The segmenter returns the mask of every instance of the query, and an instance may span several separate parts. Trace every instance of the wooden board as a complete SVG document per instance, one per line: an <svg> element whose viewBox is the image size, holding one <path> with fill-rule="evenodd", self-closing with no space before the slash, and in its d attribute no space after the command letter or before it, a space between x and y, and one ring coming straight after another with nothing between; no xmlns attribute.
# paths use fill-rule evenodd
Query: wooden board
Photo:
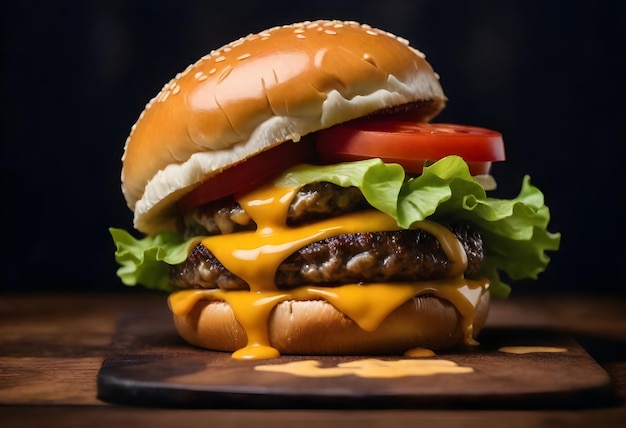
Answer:
<svg viewBox="0 0 626 428"><path fill-rule="evenodd" d="M283 356L278 359L261 361L240 361L232 359L229 353L214 352L192 348L180 340L167 313L156 311L150 314L125 313L120 317L110 355L103 363L97 378L98 398L106 402L130 405L189 408L500 408L577 408L604 405L612 399L611 383L607 374L572 337L552 331L508 328L487 329L480 335L480 347L441 353L427 359L447 360L471 369L470 373L409 376L394 378L363 378L352 374L335 377L304 377L291 374L259 371L256 366L308 360L317 360L323 369L368 357L319 357ZM550 353L510 354L499 350L505 346L540 346L566 348L566 352ZM407 358L390 356L377 358L384 361L399 361Z"/></svg>

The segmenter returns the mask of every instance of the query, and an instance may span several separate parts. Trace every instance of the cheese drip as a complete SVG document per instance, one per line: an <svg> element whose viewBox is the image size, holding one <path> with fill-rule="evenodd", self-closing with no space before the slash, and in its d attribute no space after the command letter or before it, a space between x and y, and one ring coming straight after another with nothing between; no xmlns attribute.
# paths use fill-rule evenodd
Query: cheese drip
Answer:
<svg viewBox="0 0 626 428"><path fill-rule="evenodd" d="M201 241L229 271L245 280L250 285L250 291L224 291L217 289L195 289L178 291L170 295L169 304L173 314L182 317L189 313L197 302L203 299L225 301L230 305L237 320L247 334L247 346L236 351L232 356L237 359L260 359L277 357L280 353L270 345L267 323L272 309L282 301L323 299L345 314L365 330L374 331L389 314L414 296L431 294L453 303L462 317L462 330L466 344L475 344L473 337L473 315L487 285L486 281L467 280L463 276L467 263L467 257L462 245L453 233L444 226L428 221L417 222L411 227L423 229L435 236L453 266L448 278L440 280L394 283L350 284L334 287L310 286L285 291L276 289L274 278L279 265L292 253L309 244L336 235L365 232L391 231L399 229L395 220L384 213L371 210L353 213L297 227L286 226L287 212L291 201L298 189L279 187L269 184L236 199L257 225L256 231L206 237Z"/></svg>

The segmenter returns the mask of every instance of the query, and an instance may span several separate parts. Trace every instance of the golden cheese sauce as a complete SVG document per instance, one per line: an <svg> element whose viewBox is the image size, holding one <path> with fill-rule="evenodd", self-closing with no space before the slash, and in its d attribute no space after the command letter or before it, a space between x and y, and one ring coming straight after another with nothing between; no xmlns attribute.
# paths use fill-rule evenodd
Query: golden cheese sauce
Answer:
<svg viewBox="0 0 626 428"><path fill-rule="evenodd" d="M462 328L466 344L475 344L472 335L473 315L487 285L486 281L467 280L463 276L467 263L467 257L461 244L451 231L443 226L429 221L419 222L412 227L424 229L436 237L454 267L448 278L441 280L386 284L351 284L335 287L310 286L286 291L276 289L274 282L276 270L283 260L303 246L335 235L363 232L390 231L399 229L394 219L378 211L357 212L299 227L286 226L287 210L297 189L267 185L236 199L242 207L258 225L255 231L207 237L201 241L229 271L245 280L250 286L250 291L224 291L217 289L198 289L178 291L169 296L169 306L177 316L185 316L200 299L214 299L226 301L231 307L235 316L246 332L248 342L246 347L235 352L232 358L243 359L260 359L277 357L279 353L269 343L267 321L274 306L283 301L296 300L324 299L353 320L364 330L373 331L393 311L414 296L429 293L451 302L463 317Z"/></svg>
<svg viewBox="0 0 626 428"><path fill-rule="evenodd" d="M542 353L558 353L567 352L566 348L555 347L539 346L506 346L498 349L500 352L516 354Z"/></svg>
<svg viewBox="0 0 626 428"><path fill-rule="evenodd" d="M463 367L452 361L436 359L412 359L388 361L376 359L363 359L345 363L341 363L334 367L321 367L320 361L310 360L292 362L283 364L263 365L256 366L255 370L260 371L284 373L304 377L334 377L352 375L364 378L395 378L411 376L423 376L439 374L460 374L473 372L472 367Z"/></svg>
<svg viewBox="0 0 626 428"><path fill-rule="evenodd" d="M429 349L419 347L415 347L408 350L404 352L404 356L409 357L428 357L435 356L435 352Z"/></svg>

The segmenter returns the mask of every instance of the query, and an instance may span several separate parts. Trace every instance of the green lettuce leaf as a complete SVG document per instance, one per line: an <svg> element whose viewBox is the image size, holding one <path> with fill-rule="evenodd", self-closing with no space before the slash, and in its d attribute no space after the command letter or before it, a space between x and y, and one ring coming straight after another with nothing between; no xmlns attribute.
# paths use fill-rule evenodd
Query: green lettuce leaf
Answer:
<svg viewBox="0 0 626 428"><path fill-rule="evenodd" d="M377 159L322 166L302 165L292 168L277 179L279 185L294 187L314 182L327 181L344 187L351 186L358 187L372 206L394 218L401 228L410 228L413 223L427 219L471 222L482 233L486 259L482 272L491 281L490 290L494 297L507 297L511 288L500 279L501 272L512 279L535 278L550 263L545 251L558 250L561 235L547 231L550 215L542 193L530 183L529 177L525 177L519 195L512 199L489 198L482 187L472 178L467 165L459 156L449 156L425 168L421 176L406 181L403 169L397 164L386 164ZM121 265L118 274L125 284L132 285L140 283L152 288L171 290L167 277L167 265L183 262L193 240L183 242L181 236L169 233L137 240L127 233L116 229L110 229L117 246L116 258Z"/></svg>
<svg viewBox="0 0 626 428"><path fill-rule="evenodd" d="M161 233L153 237L149 236L142 239L137 239L123 229L115 228L108 228L116 246L115 258L120 266L116 273L125 285L132 286L139 284L152 288L170 292L174 289L169 280L169 266L185 261L191 248L198 239L183 240L182 235L174 233Z"/></svg>
<svg viewBox="0 0 626 428"><path fill-rule="evenodd" d="M289 170L277 179L277 184L288 187L297 187L305 184L317 182L330 182L339 186L346 187L354 186L359 188L367 200L369 204L380 211L396 217L397 200L405 178L404 168L397 164L385 164L379 159L369 159L362 161L319 166L299 165Z"/></svg>

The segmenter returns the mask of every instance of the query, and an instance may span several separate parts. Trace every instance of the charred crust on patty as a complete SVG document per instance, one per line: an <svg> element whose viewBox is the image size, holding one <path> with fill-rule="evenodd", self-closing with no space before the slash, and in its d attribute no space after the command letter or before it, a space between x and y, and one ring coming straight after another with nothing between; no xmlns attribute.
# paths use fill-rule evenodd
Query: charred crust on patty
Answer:
<svg viewBox="0 0 626 428"><path fill-rule="evenodd" d="M307 285L335 286L348 283L394 282L444 279L452 269L452 264L434 236L422 229L410 229L384 232L369 232L339 235L310 244L295 252L279 265L275 278L276 288L285 290ZM242 279L229 272L205 246L199 243L194 248L186 261L171 268L171 278L174 284L181 288L218 288L226 290L249 290L249 285ZM449 226L466 251L468 261L465 277L475 277L481 269L484 255L481 236L466 224Z"/></svg>
<svg viewBox="0 0 626 428"><path fill-rule="evenodd" d="M277 268L275 279L277 289L287 290L306 285L336 286L347 283L393 282L435 280L445 278L452 269L452 264L435 236L424 230L418 228L405 230L344 234L331 237L307 245L287 257ZM350 212L371 208L359 190L353 187L343 187L327 182L316 182L301 187L290 203L287 216L287 225L293 227L331 217L337 217ZM228 271L209 249L199 242L193 249L185 262L171 267L170 276L175 286L182 288L196 288L232 290L250 290L249 285L243 279ZM185 234L189 236L206 235L216 235L256 230L257 225L236 201L229 199L196 208L185 216ZM463 223L447 225L461 243L467 256L466 278L476 276L481 268L484 255L481 235L469 225Z"/></svg>
<svg viewBox="0 0 626 428"><path fill-rule="evenodd" d="M360 191L354 187L343 187L327 182L318 182L308 184L299 189L290 204L286 221L288 226L295 226L368 208L368 204ZM188 238L195 236L209 236L255 230L257 225L239 204L231 198L200 206L186 213L183 218L184 235Z"/></svg>

